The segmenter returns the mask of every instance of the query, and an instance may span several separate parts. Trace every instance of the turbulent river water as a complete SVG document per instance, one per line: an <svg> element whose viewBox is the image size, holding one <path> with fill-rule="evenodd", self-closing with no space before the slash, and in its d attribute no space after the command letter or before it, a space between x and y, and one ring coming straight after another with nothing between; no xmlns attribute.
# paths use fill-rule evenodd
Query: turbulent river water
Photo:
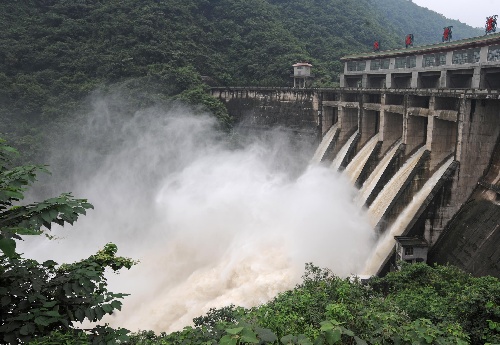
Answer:
<svg viewBox="0 0 500 345"><path fill-rule="evenodd" d="M190 110L180 107L153 107L124 116L125 108L119 98L95 98L85 123L54 148L50 164L55 184L47 188L53 193L72 191L75 196L87 198L96 207L72 227L54 230L58 240L31 239L22 246L28 256L68 262L84 258L110 242L118 244L120 255L138 259L140 263L127 272L109 276L111 291L131 293L124 301L124 308L106 322L133 330L146 329L170 332L191 324L192 318L204 314L209 308L234 304L248 307L262 303L299 282L306 262L329 268L341 276L359 273L375 243L374 235L365 212L352 201L355 191L347 179L335 171L319 164L308 165L313 151L310 147L302 147L281 131L269 132L257 138L246 137L242 134L229 136L214 129L216 121L207 115L193 114Z"/></svg>

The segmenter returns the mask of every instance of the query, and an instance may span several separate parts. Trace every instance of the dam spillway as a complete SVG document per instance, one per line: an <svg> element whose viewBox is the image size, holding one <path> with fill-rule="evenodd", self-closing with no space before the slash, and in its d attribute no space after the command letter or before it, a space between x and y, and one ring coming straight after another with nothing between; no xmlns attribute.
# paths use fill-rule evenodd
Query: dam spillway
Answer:
<svg viewBox="0 0 500 345"><path fill-rule="evenodd" d="M358 197L356 198L357 204L361 206L365 205L366 201L373 191L375 187L379 182L382 176L391 162L397 151L400 147L401 142L400 140L395 143L390 151L382 158L368 178L364 183L361 189L360 189Z"/></svg>
<svg viewBox="0 0 500 345"><path fill-rule="evenodd" d="M334 138L337 133L338 129L338 124L336 124L332 126L331 127L325 135L322 140L314 154L314 155L311 161L313 163L320 163L323 159L324 156L327 151L332 145Z"/></svg>
<svg viewBox="0 0 500 345"><path fill-rule="evenodd" d="M424 203L425 199L428 198L432 191L440 181L445 173L450 167L453 161L452 157L441 166L415 195L407 206L398 216L394 222L381 237L366 264L362 274L365 275L375 275L379 272L390 256L395 244L395 236L401 236Z"/></svg>
<svg viewBox="0 0 500 345"><path fill-rule="evenodd" d="M330 166L330 169L337 171L341 168L346 159L346 157L354 142L357 138L358 137L358 133L356 130L355 134L354 132L337 154Z"/></svg>
<svg viewBox="0 0 500 345"><path fill-rule="evenodd" d="M345 173L348 177L352 184L355 184L358 179L360 174L372 153L378 143L378 136L373 136L367 144L360 151L353 159L345 169Z"/></svg>
<svg viewBox="0 0 500 345"><path fill-rule="evenodd" d="M357 170L355 184L360 190L357 202L369 208L384 188L410 157L420 150L425 150L423 156L402 186L393 196L379 222L377 232L384 233L433 173L452 156L457 167L434 194L426 207L418 212L405 231L404 235L424 237L430 248L430 257L453 262L454 258L445 258L432 253L439 248L450 248L443 243L432 249L440 241L448 242L452 232L448 227L454 217L471 197L480 196L489 191L493 203L500 199L494 188L500 165L499 145L500 131L500 92L489 90L475 90L399 89L368 89L346 88L305 90L260 88L251 90L238 89L233 91L214 89L212 94L230 104L229 109L248 106L249 98L269 104L270 99L297 105L279 106L280 111L304 105L300 122L294 112L288 115L294 119L285 121L283 126L294 132L298 139L316 143L322 164L335 166L344 170L354 161L361 161L363 166L352 165L350 169ZM245 111L239 110L245 126L254 126L259 129L273 128L276 123L281 127L280 116L272 118L278 111L270 111L269 107L256 106ZM481 263L471 264L475 256L471 254L460 267L481 267ZM373 149L366 146L371 140L376 141ZM489 273L500 274L496 268ZM440 237L444 232L448 238Z"/></svg>
<svg viewBox="0 0 500 345"><path fill-rule="evenodd" d="M408 159L405 163L389 181L375 199L369 208L369 218L372 226L376 228L392 202L403 186L408 180L425 152L425 147L422 147Z"/></svg>

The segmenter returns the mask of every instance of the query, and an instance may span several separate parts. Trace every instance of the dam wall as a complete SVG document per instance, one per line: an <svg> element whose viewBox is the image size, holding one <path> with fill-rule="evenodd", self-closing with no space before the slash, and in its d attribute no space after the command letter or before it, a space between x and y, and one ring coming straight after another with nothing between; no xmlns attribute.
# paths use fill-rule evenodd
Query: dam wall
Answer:
<svg viewBox="0 0 500 345"><path fill-rule="evenodd" d="M442 252L449 252L460 211L476 193L475 200L483 200L488 193L490 205L497 202L500 182L500 93L492 90L400 89L379 89L343 88L321 89L286 89L214 88L211 93L226 104L230 113L239 124L257 129L265 129L277 126L319 142L328 132L329 143L322 143L325 152L321 157L322 164L331 164L340 153L342 158L338 165L339 170L358 171L354 183L360 190L366 189L365 183L373 185L365 200L364 204L369 210L376 201L380 218L373 226L380 235L392 228L397 219L411 203L414 197L439 170L440 176L407 222L403 222L397 235L422 237L427 241L431 249L430 261L439 262L446 261L468 270L483 258L468 251L468 261L461 257L443 256ZM485 210L483 202L479 208L467 208L467 219L481 219L481 215L470 216L477 210ZM494 265L489 264L490 268L475 271L500 276ZM384 189L393 187L396 174L399 181L396 190L388 192ZM380 201L375 199L382 193L391 196L390 200ZM469 245L476 236L472 230L472 234L464 235ZM495 223L493 215L489 219L485 219L485 224ZM348 165L352 162L363 165L354 169ZM494 204L488 212L496 214ZM359 160L358 154L364 154L365 158ZM410 169L403 175L400 169ZM378 174L375 179L372 174Z"/></svg>
<svg viewBox="0 0 500 345"><path fill-rule="evenodd" d="M281 126L299 133L315 133L318 147L312 162L323 164L346 175L351 183L360 189L355 201L366 208L374 229L381 237L372 261L367 267L368 274L380 274L398 266L390 257L395 237L418 237L418 243L425 242L430 248L428 262L450 263L476 274L490 274L500 277L499 215L500 199L500 32L456 41L382 51L372 51L341 57L344 68L340 76L339 88L323 89L268 89L234 88L212 89L212 95L222 100L239 123L262 128Z"/></svg>
<svg viewBox="0 0 500 345"><path fill-rule="evenodd" d="M278 127L283 130L291 131L307 140L314 142L324 134L319 132L318 119L319 100L316 93L312 90L301 90L290 88L242 88L212 88L211 92L212 96L217 98L223 102L237 125L252 130L264 130Z"/></svg>

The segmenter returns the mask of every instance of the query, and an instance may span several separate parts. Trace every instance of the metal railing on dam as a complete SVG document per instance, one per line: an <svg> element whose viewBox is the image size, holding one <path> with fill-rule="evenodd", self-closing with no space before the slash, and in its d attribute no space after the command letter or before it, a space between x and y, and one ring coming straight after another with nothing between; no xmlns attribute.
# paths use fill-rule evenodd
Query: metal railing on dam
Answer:
<svg viewBox="0 0 500 345"><path fill-rule="evenodd" d="M338 93L399 93L437 95L456 96L467 95L467 97L488 98L500 98L500 90L492 89L471 89L431 88L378 88L344 87L318 88L304 88L282 87L243 86L232 86L230 87L210 87L211 94L214 95L229 93L246 93L263 92L294 93L312 94L331 93L329 92Z"/></svg>

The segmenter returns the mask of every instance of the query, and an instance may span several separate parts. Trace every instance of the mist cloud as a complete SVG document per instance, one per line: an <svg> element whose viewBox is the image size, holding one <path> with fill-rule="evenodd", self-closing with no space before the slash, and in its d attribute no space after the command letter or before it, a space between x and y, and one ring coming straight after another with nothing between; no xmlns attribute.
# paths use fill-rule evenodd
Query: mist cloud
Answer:
<svg viewBox="0 0 500 345"><path fill-rule="evenodd" d="M96 209L79 220L73 228L54 230L61 240L40 243L40 238L28 242L25 251L31 256L69 262L84 258L110 242L118 244L120 255L140 260L140 264L126 272L110 277L110 291L131 293L124 301L124 309L108 320L112 325L137 330L171 331L180 329L210 308L234 304L249 307L266 301L297 283L306 262L330 268L341 277L360 272L374 242L374 235L361 210L352 203L353 190L347 181L331 170L320 165L306 166L313 153L306 147L298 148L294 138L281 131L269 132L259 137L229 136L215 130L215 120L207 115L194 115L191 110L178 105L152 107L128 113L125 100L115 97L96 97L85 123L58 145L50 162L54 180L53 192L73 191L75 196L88 198Z"/></svg>

